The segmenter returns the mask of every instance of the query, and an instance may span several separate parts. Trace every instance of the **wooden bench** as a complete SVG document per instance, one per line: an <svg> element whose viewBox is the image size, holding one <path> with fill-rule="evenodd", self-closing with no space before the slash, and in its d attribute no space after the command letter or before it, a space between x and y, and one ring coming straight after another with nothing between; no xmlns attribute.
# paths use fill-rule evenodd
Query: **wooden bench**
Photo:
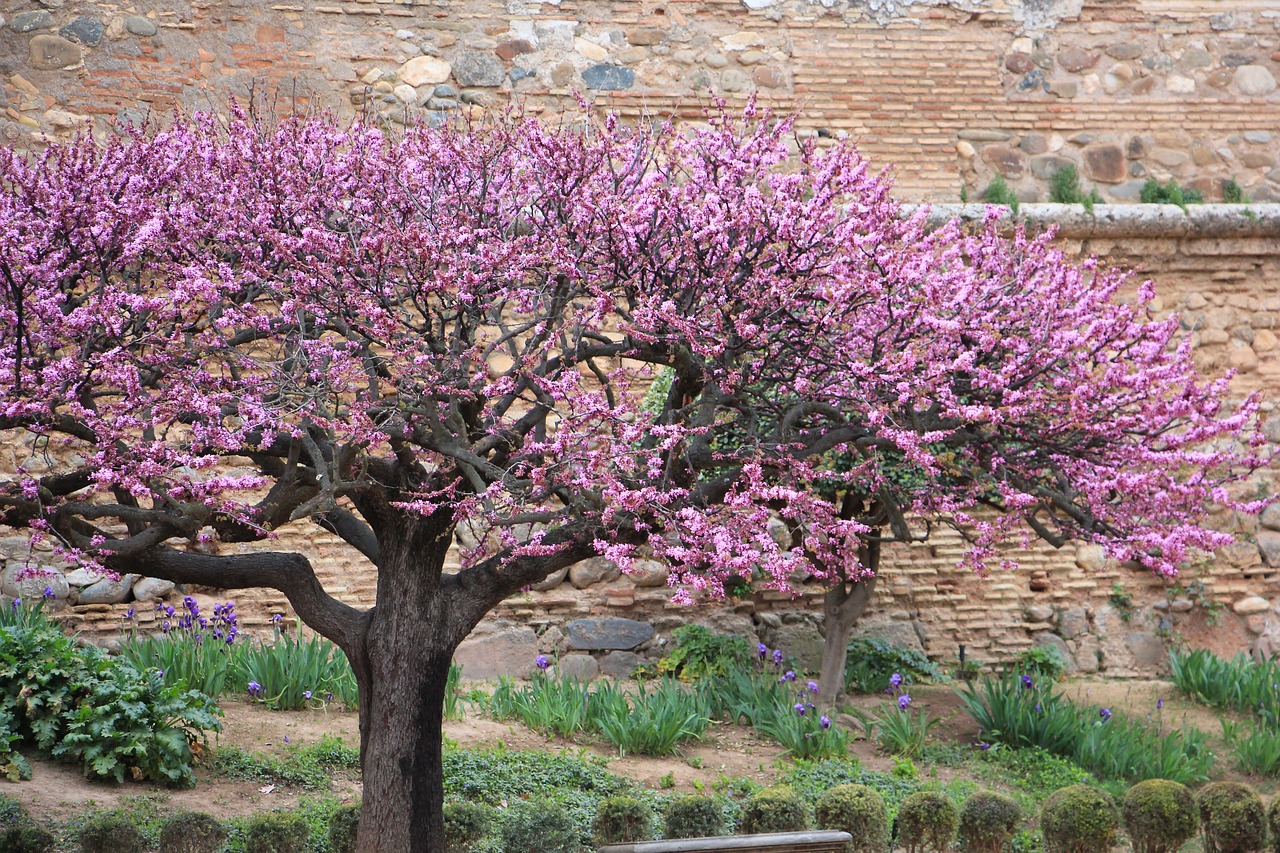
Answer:
<svg viewBox="0 0 1280 853"><path fill-rule="evenodd" d="M796 832L651 841L603 846L598 849L598 853L706 853L842 853L852 840L849 833L841 831L807 831Z"/></svg>

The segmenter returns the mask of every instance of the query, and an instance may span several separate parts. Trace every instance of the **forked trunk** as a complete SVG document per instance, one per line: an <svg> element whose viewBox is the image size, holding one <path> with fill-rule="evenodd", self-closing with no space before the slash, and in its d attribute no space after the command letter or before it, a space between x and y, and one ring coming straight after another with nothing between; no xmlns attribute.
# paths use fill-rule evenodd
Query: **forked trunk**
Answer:
<svg viewBox="0 0 1280 853"><path fill-rule="evenodd" d="M824 596L824 624L825 632L819 680L819 705L825 709L833 708L843 692L849 639L853 628L866 610L874 592L877 578L875 573L852 583L842 582L830 588ZM879 541L873 541L863 551L862 558L863 566L878 573L880 549Z"/></svg>

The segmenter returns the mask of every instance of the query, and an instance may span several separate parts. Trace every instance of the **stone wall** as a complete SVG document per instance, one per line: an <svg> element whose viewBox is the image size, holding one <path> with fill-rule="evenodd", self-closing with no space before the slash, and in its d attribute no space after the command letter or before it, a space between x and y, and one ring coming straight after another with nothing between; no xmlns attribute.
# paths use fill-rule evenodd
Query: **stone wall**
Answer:
<svg viewBox="0 0 1280 853"><path fill-rule="evenodd" d="M849 132L876 165L896 164L900 193L911 199L954 200L965 186L972 197L1000 172L1024 200L1046 199L1048 175L1070 162L1110 201L1134 201L1145 178L1176 179L1215 198L1233 176L1257 202L1280 200L1280 90L1280 10L1273 0L730 0L140 0L132 4L87 0L8 0L0 11L0 142L25 146L90 125L98 132L175 109L224 108L228 96L263 99L277 113L322 106L349 116L360 110L393 127L408 121L440 121L456 109L474 112L518 97L535 110L564 103L576 91L631 116L675 112L695 118L709 90L737 105L756 89L766 104L800 114L801 133L826 136Z"/></svg>
<svg viewBox="0 0 1280 853"><path fill-rule="evenodd" d="M695 120L710 91L739 106L754 90L766 105L798 113L799 133L824 138L850 133L873 164L894 167L900 196L914 200L951 201L1003 174L1024 201L1046 198L1048 176L1069 162L1110 201L1134 200L1145 178L1175 179L1214 198L1233 176L1256 203L1280 200L1280 90L1280 10L1273 0L670 0L143 0L130 4L89 0L11 0L0 6L0 144L30 148L87 129L98 135L181 109L224 108L230 96L281 113L322 107L392 127L500 107L515 96L534 112L563 105L578 92L629 117L675 113ZM1162 635L1179 632L1229 648L1269 647L1280 555L1280 510L1260 529L1252 519L1218 519L1247 537L1194 570L1195 596L1100 561L1090 549L1026 553L1021 571L980 581L952 567L961 544L949 538L891 551L869 628L951 660L962 642L973 659L1002 662L1035 642L1059 645L1079 668L1121 674L1150 670L1163 654ZM1265 204L1248 209L1098 209L1095 216L1023 206L1033 221L1062 221L1064 248L1138 266L1160 282L1164 310L1183 310L1206 368L1238 368L1237 390L1273 392L1280 372L1275 323L1280 314L1280 232ZM486 658L530 659L536 651L572 652L614 669L661 650L673 627L693 617L813 656L821 590L810 589L797 601L768 594L712 611L673 608L665 587L637 584L596 565L559 584L508 601L477 632L473 668ZM327 534L299 525L283 531L272 547L302 549L320 566L327 589L353 604L373 601L373 569ZM626 615L656 629L628 649L571 649L569 622ZM155 611L128 601L78 605L71 620L93 637L112 637L127 607L149 621ZM257 591L238 596L250 628L287 609L279 594ZM0 466L32 462L37 448L0 445ZM0 539L0 556L27 560L25 539ZM128 598L130 591L96 586L87 598ZM1269 438L1280 443L1280 415L1269 421ZM1275 493L1273 470L1257 486Z"/></svg>

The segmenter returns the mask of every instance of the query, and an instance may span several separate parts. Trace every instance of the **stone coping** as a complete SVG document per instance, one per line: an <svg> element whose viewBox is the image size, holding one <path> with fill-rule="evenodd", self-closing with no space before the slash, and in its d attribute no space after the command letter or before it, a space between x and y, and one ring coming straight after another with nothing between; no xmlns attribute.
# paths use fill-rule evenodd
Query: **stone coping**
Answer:
<svg viewBox="0 0 1280 853"><path fill-rule="evenodd" d="M799 853L839 853L853 840L849 833L841 831L807 831L653 841L611 845L598 848L598 853L699 853L703 851L715 851L719 853Z"/></svg>
<svg viewBox="0 0 1280 853"><path fill-rule="evenodd" d="M1001 222L1009 224L1019 223L1043 228L1056 225L1059 237L1071 239L1100 238L1280 238L1280 204L1192 204L1184 208L1165 204L1098 204L1089 212L1080 204L1021 204L1015 217L1009 207L1002 207ZM928 204L930 225L937 227L954 218L967 222L981 222L990 204ZM914 213L921 205L903 205L904 214Z"/></svg>

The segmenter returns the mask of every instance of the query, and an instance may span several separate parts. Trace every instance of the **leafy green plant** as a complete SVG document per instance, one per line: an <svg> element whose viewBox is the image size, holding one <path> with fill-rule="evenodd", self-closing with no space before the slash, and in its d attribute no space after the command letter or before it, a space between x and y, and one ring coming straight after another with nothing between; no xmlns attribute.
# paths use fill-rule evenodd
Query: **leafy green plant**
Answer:
<svg viewBox="0 0 1280 853"><path fill-rule="evenodd" d="M1237 782L1220 781L1205 785L1198 793L1196 800L1199 811L1205 853L1258 853L1265 847L1267 826L1265 810L1261 799L1251 787Z"/></svg>
<svg viewBox="0 0 1280 853"><path fill-rule="evenodd" d="M668 755L676 751L682 742L701 737L710 721L710 712L699 693L685 688L673 679L665 678L652 685L639 684L629 697L616 683L601 683L590 695L588 718L590 724L618 749L619 754Z"/></svg>
<svg viewBox="0 0 1280 853"><path fill-rule="evenodd" d="M849 643L845 667L846 689L858 694L872 694L884 692L890 685L890 678L896 673L908 684L923 681L934 681L940 679L943 674L939 667L921 653L875 638L856 638Z"/></svg>
<svg viewBox="0 0 1280 853"><path fill-rule="evenodd" d="M674 643L672 651L656 662L657 675L670 676L685 681L694 681L711 676L723 676L733 668L746 667L751 664L753 651L751 643L743 637L713 634L707 628L697 625L683 625L671 632Z"/></svg>
<svg viewBox="0 0 1280 853"><path fill-rule="evenodd" d="M1108 600L1111 606L1116 609L1122 621L1129 622L1132 618L1134 610L1133 595L1119 582L1113 582Z"/></svg>
<svg viewBox="0 0 1280 853"><path fill-rule="evenodd" d="M1076 167L1072 164L1068 164L1052 173L1050 177L1050 202L1073 204L1081 204L1085 206L1086 211L1092 212L1093 206L1104 201L1095 187L1086 194L1080 186L1080 178Z"/></svg>
<svg viewBox="0 0 1280 853"><path fill-rule="evenodd" d="M715 798L690 795L674 798L668 803L664 821L664 837L670 839L696 838L724 835L727 830L722 803Z"/></svg>
<svg viewBox="0 0 1280 853"><path fill-rule="evenodd" d="M1125 827L1136 853L1174 853L1199 830L1199 823L1196 804L1190 791L1180 783L1159 779L1153 779L1138 783L1127 791L1122 802L1122 811Z"/></svg>
<svg viewBox="0 0 1280 853"><path fill-rule="evenodd" d="M764 658L751 669L733 669L726 676L705 680L699 688L709 713L737 722L741 720L782 745L793 758L812 759L835 757L847 754L849 735L827 716L818 712L811 700L816 695L818 686L815 682L801 683L793 671L781 671L783 655L775 651L772 666Z"/></svg>
<svg viewBox="0 0 1280 853"><path fill-rule="evenodd" d="M506 811L499 829L502 850L506 853L521 853L525 851L539 851L543 853L579 853L581 846L578 833L568 812L554 802L520 801Z"/></svg>
<svg viewBox="0 0 1280 853"><path fill-rule="evenodd" d="M132 621L132 609L124 624L125 632L120 644L120 654L140 671L159 670L166 684L199 691L214 699L219 698L243 665L243 657L251 644L240 635L233 601L214 605L211 619L203 617L194 598L186 596L180 612L170 605L157 605L162 622L162 633L158 635L137 632Z"/></svg>
<svg viewBox="0 0 1280 853"><path fill-rule="evenodd" d="M162 825L159 836L159 853L218 853L227 836L227 829L220 821L208 814L197 812L180 812L169 817Z"/></svg>
<svg viewBox="0 0 1280 853"><path fill-rule="evenodd" d="M750 797L743 805L740 820L740 831L744 834L803 831L809 827L809 816L803 800L791 789L784 787L764 789Z"/></svg>
<svg viewBox="0 0 1280 853"><path fill-rule="evenodd" d="M1162 184L1154 178L1148 178L1140 192L1140 201L1145 204L1151 203L1158 204L1172 204L1184 208L1190 204L1198 204L1203 202L1203 196L1199 191L1180 187L1175 179L1170 179L1167 184Z"/></svg>
<svg viewBox="0 0 1280 853"><path fill-rule="evenodd" d="M1241 186L1234 176L1224 183L1222 189L1224 203L1240 204L1241 203L1248 203L1250 200L1245 194Z"/></svg>
<svg viewBox="0 0 1280 853"><path fill-rule="evenodd" d="M1040 823L1047 853L1107 853L1116 841L1120 820L1115 804L1107 793L1095 787L1081 784L1066 787L1052 794L1043 805Z"/></svg>
<svg viewBox="0 0 1280 853"><path fill-rule="evenodd" d="M897 824L898 837L908 853L945 853L950 847L957 830L958 818L957 808L949 797L937 791L924 791L909 796L903 803L898 813Z"/></svg>
<svg viewBox="0 0 1280 853"><path fill-rule="evenodd" d="M500 749L488 750L463 750L447 746L444 755L444 795L447 800L465 800L494 806L525 800L555 803L569 814L580 844L585 847L592 843L592 826L600 801L611 796L646 796L645 792L629 780L608 772L602 760L589 755L553 754ZM543 849L536 845L522 850Z"/></svg>
<svg viewBox="0 0 1280 853"><path fill-rule="evenodd" d="M648 804L634 797L619 796L605 799L599 804L594 825L594 836L596 845L627 843L647 840L653 835L653 811Z"/></svg>
<svg viewBox="0 0 1280 853"><path fill-rule="evenodd" d="M1066 671L1066 662L1056 648L1045 646L1034 646L1026 649L1018 656L1015 667L1019 672L1028 674L1037 678L1059 679Z"/></svg>
<svg viewBox="0 0 1280 853"><path fill-rule="evenodd" d="M1019 200L1002 175L997 174L981 194L982 199L985 203L994 204L1008 205L1014 214L1018 214L1019 206Z"/></svg>
<svg viewBox="0 0 1280 853"><path fill-rule="evenodd" d="M335 774L342 771L358 772L360 765L359 748L346 746L338 737L326 735L314 745L291 744L282 756L270 756L250 753L237 747L224 747L214 750L212 764L215 773L228 777L315 790L325 790L330 787Z"/></svg>
<svg viewBox="0 0 1280 853"><path fill-rule="evenodd" d="M1258 664L1242 653L1227 661L1205 650L1188 651L1175 649L1169 656L1170 680L1187 696L1199 702L1224 710L1231 710L1257 715L1263 725L1270 729L1280 729L1280 693L1274 687L1280 680L1280 664L1270 660Z"/></svg>
<svg viewBox="0 0 1280 853"><path fill-rule="evenodd" d="M873 724L878 731L878 742L887 752L897 757L908 758L917 758L923 754L930 731L941 723L940 719L929 714L923 709L918 709L914 712L908 708L895 702L890 704L886 710L874 718Z"/></svg>
<svg viewBox="0 0 1280 853"><path fill-rule="evenodd" d="M957 831L960 847L963 853L1002 853L1009 849L1022 820L1022 809L1010 796L991 791L979 791L966 799L959 810Z"/></svg>
<svg viewBox="0 0 1280 853"><path fill-rule="evenodd" d="M87 777L123 781L127 772L155 782L186 786L194 782L191 746L209 730L219 730L219 710L213 700L203 694L164 683L157 672L139 673L133 666L89 645L81 649L56 626L38 614L19 617L0 627L0 751L0 763L9 773L21 776L25 767L14 758L14 747L21 741L57 758L78 764Z"/></svg>
<svg viewBox="0 0 1280 853"><path fill-rule="evenodd" d="M889 814L884 798L875 790L865 785L847 784L832 788L821 795L815 804L815 817L818 828L848 832L854 840L851 847L851 853L883 853L888 847L891 826Z"/></svg>
<svg viewBox="0 0 1280 853"><path fill-rule="evenodd" d="M1079 707L1054 690L1044 680L1025 675L983 680L978 686L967 686L958 692L964 705L981 728L983 738L1016 747L1037 747L1068 758L1101 777L1136 781L1149 778L1167 778L1186 783L1206 780L1214 762L1204 733L1192 728L1164 732L1158 719L1153 725L1114 714L1108 709Z"/></svg>
<svg viewBox="0 0 1280 853"><path fill-rule="evenodd" d="M303 638L300 621L292 634L282 629L277 619L273 644L257 644L245 649L240 659L239 682L253 699L261 700L272 710L298 710L309 707L317 707L342 696L344 703L356 695L354 675L344 654L330 641L318 635Z"/></svg>
<svg viewBox="0 0 1280 853"><path fill-rule="evenodd" d="M294 812L272 812L254 816L247 824L245 835L246 853L305 853L311 832L304 817Z"/></svg>
<svg viewBox="0 0 1280 853"><path fill-rule="evenodd" d="M1262 727L1246 727L1236 722L1223 719L1221 723L1223 728L1224 739L1231 749L1238 766L1242 771L1269 776L1280 776L1280 732Z"/></svg>
<svg viewBox="0 0 1280 853"><path fill-rule="evenodd" d="M500 678L489 703L490 714L499 719L516 719L529 728L551 737L556 736L567 739L588 726L587 714L589 687L574 679L547 676L544 672L537 672L529 684L517 687L509 678Z"/></svg>

